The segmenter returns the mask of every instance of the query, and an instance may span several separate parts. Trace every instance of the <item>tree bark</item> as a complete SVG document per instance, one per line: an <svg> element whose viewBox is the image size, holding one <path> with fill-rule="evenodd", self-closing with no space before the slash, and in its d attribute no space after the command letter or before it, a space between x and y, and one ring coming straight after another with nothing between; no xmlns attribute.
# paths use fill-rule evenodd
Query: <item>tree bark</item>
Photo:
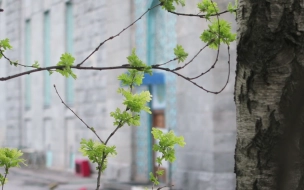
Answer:
<svg viewBox="0 0 304 190"><path fill-rule="evenodd" d="M240 0L237 15L238 28L237 65L235 89L235 100L237 111L237 141L235 155L235 171L237 179L236 190L304 190L304 46L304 0Z"/></svg>

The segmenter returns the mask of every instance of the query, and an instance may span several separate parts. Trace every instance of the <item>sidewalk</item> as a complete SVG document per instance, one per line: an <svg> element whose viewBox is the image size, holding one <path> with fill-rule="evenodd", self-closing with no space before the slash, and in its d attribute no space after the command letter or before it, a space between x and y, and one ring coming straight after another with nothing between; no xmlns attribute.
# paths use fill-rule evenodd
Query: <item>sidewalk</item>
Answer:
<svg viewBox="0 0 304 190"><path fill-rule="evenodd" d="M91 177L85 178L78 176L71 172L51 170L45 169L36 169L38 170L33 169L17 168L12 168L9 172L8 179L8 183L4 187L5 190L16 190L20 189L25 190L29 189L34 190L49 190L51 186L56 186L55 190L96 190L96 183L97 175L93 174ZM1 173L4 170L0 170ZM101 185L101 189L103 189Z"/></svg>

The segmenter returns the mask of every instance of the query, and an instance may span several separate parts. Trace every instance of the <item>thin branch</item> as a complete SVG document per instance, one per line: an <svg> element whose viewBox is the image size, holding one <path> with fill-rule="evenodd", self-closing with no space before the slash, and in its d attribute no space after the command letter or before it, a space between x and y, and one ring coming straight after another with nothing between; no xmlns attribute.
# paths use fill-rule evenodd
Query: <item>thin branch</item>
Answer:
<svg viewBox="0 0 304 190"><path fill-rule="evenodd" d="M170 60L166 62L165 63L152 65L152 66L157 67L162 66L169 63L173 61L175 61L179 58L176 57L176 58Z"/></svg>
<svg viewBox="0 0 304 190"><path fill-rule="evenodd" d="M173 187L175 185L168 185L164 186L157 188L157 190L160 190L167 187Z"/></svg>
<svg viewBox="0 0 304 190"><path fill-rule="evenodd" d="M207 15L190 14L184 13L180 13L172 11L167 11L169 12L176 15L181 16L189 16L193 17L206 18ZM224 11L219 13L208 15L211 16L218 16L222 14L230 12L227 10Z"/></svg>
<svg viewBox="0 0 304 190"><path fill-rule="evenodd" d="M209 72L214 68L215 68L216 63L218 62L219 53L219 49L218 47L216 58L214 62L210 68L204 72L203 72L197 76L195 77L190 78L188 79L193 80L198 78L204 75Z"/></svg>
<svg viewBox="0 0 304 190"><path fill-rule="evenodd" d="M0 53L6 60L10 62L10 64L14 64L24 67L36 68L35 67L31 66L29 66L21 64L18 63L13 61L5 55L1 49L0 48Z"/></svg>
<svg viewBox="0 0 304 190"><path fill-rule="evenodd" d="M2 190L4 189L4 184L6 180L8 173L8 169L9 168L5 167L5 172L4 177L2 183Z"/></svg>
<svg viewBox="0 0 304 190"><path fill-rule="evenodd" d="M99 44L92 53L88 55L81 63L77 64L77 67L79 67L91 57L94 53L98 51L100 47L106 43L108 41L113 39L117 37L126 30L132 26L138 21L146 14L153 9L161 5L162 4L158 4L156 5L151 8L147 9L147 11L145 12L137 19L128 26L122 30L117 34L113 36L110 37Z"/></svg>
<svg viewBox="0 0 304 190"><path fill-rule="evenodd" d="M203 50L208 46L211 44L209 43L211 43L215 40L211 40L211 41L198 51L198 53L188 62L181 67L176 67L178 68L173 69L173 71L176 71L184 68L192 62L193 62L193 61L202 51Z"/></svg>
<svg viewBox="0 0 304 190"><path fill-rule="evenodd" d="M54 85L54 87L59 98L60 98L61 102L62 103L78 118L86 127L92 131L99 140L101 143L105 144L104 141L101 140L101 139L94 129L94 128L91 127L86 123L72 110L63 100L59 94L57 90L56 85Z"/></svg>

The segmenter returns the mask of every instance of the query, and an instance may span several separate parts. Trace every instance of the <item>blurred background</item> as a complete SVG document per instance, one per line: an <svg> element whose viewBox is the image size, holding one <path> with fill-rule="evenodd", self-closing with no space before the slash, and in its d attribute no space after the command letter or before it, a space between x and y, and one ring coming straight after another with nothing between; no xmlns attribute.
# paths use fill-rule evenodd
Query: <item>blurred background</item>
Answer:
<svg viewBox="0 0 304 190"><path fill-rule="evenodd" d="M229 83L223 92L217 95L207 93L187 81L172 74L155 70L154 75L145 77L144 84L135 91L150 90L153 96L151 105L152 114L141 113L141 127L122 126L109 143L117 146L118 156L108 159L108 167L102 178L104 189L122 189L121 185L129 186L144 185L149 181L149 172L154 171L156 153L152 151L153 140L150 131L153 126L165 131L174 130L176 134L184 136L186 144L184 148L176 147L177 160L172 164L166 163L161 167L166 171L161 183L174 185L173 189L194 190L231 190L235 189L234 158L234 150L236 135L236 116L233 98L235 62L235 42L231 46L231 75ZM116 77L125 70L92 71L76 70L77 80L63 77L57 73L39 72L0 83L0 146L18 148L23 150L28 166L14 172L32 171L36 174L58 171L74 174L76 162L85 163L86 159L78 151L81 138L97 140L93 133L62 104L53 87L55 83L61 96L68 105L90 126L94 127L103 140L115 129L109 113L122 106L122 96L116 92L120 84ZM13 47L13 51L7 51L6 55L13 60L18 60L20 64L31 65L37 60L43 67L57 64L62 53L67 52L74 56L77 64L90 54L103 40L118 33L139 17L149 8L157 4L158 0L40 0L0 0L4 12L0 12L0 39L9 38ZM119 36L107 42L85 62L84 66L104 67L127 64L127 56L131 54L132 48L136 48L137 55L147 64L161 64L174 58L173 49L177 44L181 44L189 54L187 62L205 45L198 37L208 25L205 19L194 17L186 17L173 15L158 7L148 13L134 25ZM225 85L228 73L228 56L226 47L222 47L218 63L211 72L195 81L209 90L218 91ZM180 72L186 76L193 77L209 69L216 59L216 50L205 49L192 63ZM0 59L0 78L28 70L27 68L11 66L5 59ZM197 6L198 0L186 0L186 7L177 7L176 12L198 14ZM234 15L228 14L220 16L230 21L235 30ZM221 0L217 2L221 10L225 10L229 0ZM179 63L173 62L167 66L173 68ZM94 165L90 165L93 177L95 170ZM36 189L45 189L41 186ZM94 179L90 183L95 184Z"/></svg>

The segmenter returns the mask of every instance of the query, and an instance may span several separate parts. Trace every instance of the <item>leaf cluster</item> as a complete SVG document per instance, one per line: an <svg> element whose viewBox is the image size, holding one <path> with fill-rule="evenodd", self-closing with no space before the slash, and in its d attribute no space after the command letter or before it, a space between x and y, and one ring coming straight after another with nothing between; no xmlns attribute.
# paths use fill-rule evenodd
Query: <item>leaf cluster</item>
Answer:
<svg viewBox="0 0 304 190"><path fill-rule="evenodd" d="M158 152L162 153L162 157L158 157L156 160L157 164L161 164L162 160L164 160L168 161L172 163L176 158L175 157L175 151L174 146L177 145L184 147L185 144L184 139L182 136L177 137L171 129L168 133L165 133L159 129L153 127L152 132L151 132L154 138L154 139L159 140L159 143L153 145L153 150Z"/></svg>
<svg viewBox="0 0 304 190"><path fill-rule="evenodd" d="M151 75L152 75L152 70L151 66L146 65L143 61L139 59L139 58L136 54L136 49L134 48L133 47L131 55L127 57L128 62L132 67L136 67L139 69L136 69L145 72L143 73L147 73Z"/></svg>
<svg viewBox="0 0 304 190"><path fill-rule="evenodd" d="M208 26L208 30L206 30L201 34L200 39L204 42L209 43L210 48L215 49L217 49L221 42L222 42L228 45L236 39L236 34L233 34L231 31L231 26L226 20L218 19L220 20L215 20L210 24Z"/></svg>
<svg viewBox="0 0 304 190"><path fill-rule="evenodd" d="M20 163L24 164L25 160L20 157L24 154L20 151L21 150L6 148L0 148L0 167L4 167L5 171L5 175L1 174L0 175L0 185L2 186L7 182L7 178L4 176L7 175L10 168L13 167L17 167L21 166L19 165Z"/></svg>
<svg viewBox="0 0 304 190"><path fill-rule="evenodd" d="M135 49L133 49L131 55L127 57L128 62L130 66L139 68L141 69L128 69L128 72L121 74L118 78L124 86L128 86L130 88L127 90L123 88L119 88L117 92L122 94L125 98L123 102L127 109L124 111L122 111L118 108L110 114L114 119L114 126L122 127L126 122L130 126L140 126L140 117L139 112L143 110L151 114L150 108L145 105L151 101L151 95L148 91L144 91L138 94L133 94L132 91L133 86L140 86L142 83L144 77L144 73L152 74L152 70L151 67L146 65L143 61L139 59L136 53Z"/></svg>
<svg viewBox="0 0 304 190"><path fill-rule="evenodd" d="M130 126L139 126L140 124L140 115L138 114L132 114L131 112L127 111L122 111L118 108L114 111L116 112L111 112L110 115L112 117L115 119L114 124L114 126L122 126L126 123Z"/></svg>
<svg viewBox="0 0 304 190"><path fill-rule="evenodd" d="M0 148L0 167L10 168L13 167L19 167L19 164L22 163L24 164L25 159L20 158L23 154L20 150L7 148Z"/></svg>
<svg viewBox="0 0 304 190"><path fill-rule="evenodd" d="M227 5L227 10L231 13L235 13L236 10L238 5L238 0L235 0L235 4L233 6L229 1L228 7Z"/></svg>
<svg viewBox="0 0 304 190"><path fill-rule="evenodd" d="M108 146L97 141L93 141L92 139L87 140L82 138L80 144L81 146L79 150L83 155L83 156L87 156L93 163L97 163L97 171L101 166L101 171L103 171L106 169L107 165L107 159L105 159L109 156L113 156L117 155L116 148L116 146Z"/></svg>
<svg viewBox="0 0 304 190"><path fill-rule="evenodd" d="M7 50L8 49L12 49L12 47L10 43L8 38L7 38L3 40L0 40L0 50L3 51Z"/></svg>
<svg viewBox="0 0 304 190"><path fill-rule="evenodd" d="M73 64L75 60L75 59L72 55L68 53L65 53L61 55L60 60L57 64L57 66L63 66L63 68L61 69L56 69L56 73L57 72L66 77L72 76L75 80L77 77L73 72L71 68L71 67Z"/></svg>
<svg viewBox="0 0 304 190"><path fill-rule="evenodd" d="M177 137L171 129L168 133L165 133L161 130L156 128L152 128L152 132L151 132L154 138L155 139L159 141L158 144L154 144L153 146L153 150L162 153L162 156L157 157L155 162L159 164L157 165L161 165L163 160L165 160L171 162L171 163L176 159L174 146L177 145L184 147L185 144L184 139L182 136ZM150 180L156 185L160 184L157 178L157 177L163 175L164 171L162 170L157 170L156 173L158 175L156 177L151 171L150 176Z"/></svg>
<svg viewBox="0 0 304 190"><path fill-rule="evenodd" d="M160 0L163 10L164 9L168 11L174 11L175 9L174 2L176 5L180 5L179 4L183 6L185 6L185 0Z"/></svg>
<svg viewBox="0 0 304 190"><path fill-rule="evenodd" d="M219 9L217 3L216 3L211 0L203 0L197 4L198 10L199 8L200 12L202 12L206 14L205 17L208 21L209 20L211 15L214 15L218 13L219 11Z"/></svg>
<svg viewBox="0 0 304 190"><path fill-rule="evenodd" d="M177 45L174 49L174 53L178 60L178 63L183 62L184 62L187 57L188 57L188 53L186 53L184 49L181 45Z"/></svg>
<svg viewBox="0 0 304 190"><path fill-rule="evenodd" d="M133 93L122 88L118 88L118 93L120 93L125 97L125 101L124 99L123 103L131 112L134 112L139 113L141 110L146 111L146 112L151 114L150 108L147 106L145 105L152 100L152 96L149 91L142 91L141 93L137 94L133 94Z"/></svg>

